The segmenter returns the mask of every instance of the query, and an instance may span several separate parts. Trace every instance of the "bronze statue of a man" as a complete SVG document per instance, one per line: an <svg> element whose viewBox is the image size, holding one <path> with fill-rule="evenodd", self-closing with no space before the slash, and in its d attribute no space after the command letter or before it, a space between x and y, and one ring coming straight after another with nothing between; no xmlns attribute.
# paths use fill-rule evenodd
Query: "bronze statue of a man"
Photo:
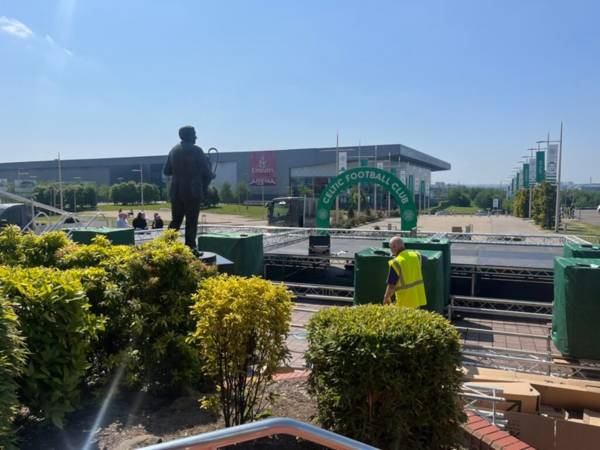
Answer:
<svg viewBox="0 0 600 450"><path fill-rule="evenodd" d="M169 228L179 230L184 217L186 221L185 228L185 244L194 250L197 246L196 241L198 218L201 205L213 176L209 160L201 148L195 145L196 139L195 129L191 126L184 126L178 131L181 142L170 150L164 170L164 175L172 177L170 191L172 218Z"/></svg>

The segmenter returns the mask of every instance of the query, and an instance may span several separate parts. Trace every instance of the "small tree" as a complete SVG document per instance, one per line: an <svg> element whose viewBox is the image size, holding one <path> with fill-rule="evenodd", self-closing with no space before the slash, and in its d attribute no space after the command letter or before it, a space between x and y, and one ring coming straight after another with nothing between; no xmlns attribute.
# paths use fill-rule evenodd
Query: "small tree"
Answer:
<svg viewBox="0 0 600 450"><path fill-rule="evenodd" d="M207 194L204 200L204 206L207 207L211 207L216 206L219 202L219 194L217 189L213 186L211 186L208 190Z"/></svg>
<svg viewBox="0 0 600 450"><path fill-rule="evenodd" d="M520 217L524 218L528 216L529 208L529 189L521 189L514 195L513 206L513 216Z"/></svg>
<svg viewBox="0 0 600 450"><path fill-rule="evenodd" d="M113 203L118 204L122 204L127 205L136 203L140 198L139 194L138 187L134 181L127 182L116 184L111 187L111 196Z"/></svg>
<svg viewBox="0 0 600 450"><path fill-rule="evenodd" d="M256 277L246 278L224 276L204 280L194 298L195 302L191 312L197 321L196 329L191 340L199 345L205 364L205 372L216 379L222 410L226 426L238 425L254 420L263 408L265 393L279 364L287 357L286 339L291 317L291 294L284 287Z"/></svg>
<svg viewBox="0 0 600 450"><path fill-rule="evenodd" d="M144 203L152 203L156 202L160 200L160 190L158 186L154 184L148 183L143 183L144 195ZM139 184L138 187L138 201L141 197L139 195Z"/></svg>
<svg viewBox="0 0 600 450"><path fill-rule="evenodd" d="M234 203L235 199L232 191L231 186L228 182L224 182L221 188L220 195L221 201L224 203Z"/></svg>
<svg viewBox="0 0 600 450"><path fill-rule="evenodd" d="M242 203L248 199L250 191L249 190L248 186L245 182L241 181L237 184L237 186L235 196L237 202Z"/></svg>

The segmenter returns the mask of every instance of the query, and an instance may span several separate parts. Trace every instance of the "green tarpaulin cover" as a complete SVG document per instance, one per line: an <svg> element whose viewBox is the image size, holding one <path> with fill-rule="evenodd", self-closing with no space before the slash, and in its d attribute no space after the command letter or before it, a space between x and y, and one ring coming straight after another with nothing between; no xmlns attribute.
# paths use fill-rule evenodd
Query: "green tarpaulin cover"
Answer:
<svg viewBox="0 0 600 450"><path fill-rule="evenodd" d="M75 242L82 244L90 244L93 238L98 235L106 236L111 243L117 245L135 245L135 237L134 230L131 228L126 229L120 228L99 227L95 228L89 227L87 228L73 230L71 234L71 239Z"/></svg>
<svg viewBox="0 0 600 450"><path fill-rule="evenodd" d="M563 254L564 257L581 258L600 258L600 245L586 244L564 243Z"/></svg>
<svg viewBox="0 0 600 450"><path fill-rule="evenodd" d="M381 304L384 296L389 268L388 262L392 256L389 249L370 247L355 254L354 283L354 304L372 303ZM423 264L423 276L427 299L426 309L442 313L445 305L444 292L444 276L443 255L442 251L420 250L418 251L428 259Z"/></svg>
<svg viewBox="0 0 600 450"><path fill-rule="evenodd" d="M557 348L563 355L578 358L600 359L600 339L598 339L598 332L600 321L600 259L569 258L557 257L554 263L554 302L552 326L552 338Z"/></svg>
<svg viewBox="0 0 600 450"><path fill-rule="evenodd" d="M446 238L426 237L424 238L403 238L403 240L407 249L422 250L434 250L443 252L444 280L443 294L447 306L450 302L451 264L451 242ZM384 241L383 242L383 247L389 248L389 239Z"/></svg>
<svg viewBox="0 0 600 450"><path fill-rule="evenodd" d="M262 234L254 233L224 232L222 233L213 233L203 234L198 237L198 250L203 251L207 251L216 253L230 260L234 263L233 274L243 276L262 275L264 266L263 241Z"/></svg>

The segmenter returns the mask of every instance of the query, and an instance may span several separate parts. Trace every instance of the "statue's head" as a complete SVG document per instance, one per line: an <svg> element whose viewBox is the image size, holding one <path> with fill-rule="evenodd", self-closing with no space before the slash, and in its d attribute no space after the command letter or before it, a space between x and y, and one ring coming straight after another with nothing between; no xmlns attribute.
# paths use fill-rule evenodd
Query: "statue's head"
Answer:
<svg viewBox="0 0 600 450"><path fill-rule="evenodd" d="M188 126L184 126L179 129L179 136L182 142L188 143L195 144L196 140L196 134L195 130L193 126L187 125Z"/></svg>

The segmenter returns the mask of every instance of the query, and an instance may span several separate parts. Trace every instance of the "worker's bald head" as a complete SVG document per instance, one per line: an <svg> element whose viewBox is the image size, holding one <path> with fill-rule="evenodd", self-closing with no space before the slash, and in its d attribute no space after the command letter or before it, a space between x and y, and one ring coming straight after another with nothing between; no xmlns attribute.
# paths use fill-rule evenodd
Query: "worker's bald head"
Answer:
<svg viewBox="0 0 600 450"><path fill-rule="evenodd" d="M390 239L390 249L393 255L397 255L399 253L404 250L405 247L402 238L399 236L395 236Z"/></svg>

